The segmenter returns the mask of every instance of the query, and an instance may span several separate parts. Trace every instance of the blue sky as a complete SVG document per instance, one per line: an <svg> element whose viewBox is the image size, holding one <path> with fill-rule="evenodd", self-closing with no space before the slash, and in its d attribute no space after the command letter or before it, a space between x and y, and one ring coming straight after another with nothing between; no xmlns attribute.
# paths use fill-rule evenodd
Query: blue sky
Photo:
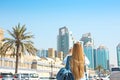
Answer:
<svg viewBox="0 0 120 80"><path fill-rule="evenodd" d="M4 29L5 31L5 36L7 36L7 34L6 30L12 30L10 29L19 23L21 23L21 25L26 24L27 30L31 32L35 35L35 39L33 39L35 45L38 49L42 48L46 49L50 48L54 48L56 49L57 40L58 30L61 27L65 26L69 28L69 30L73 32L73 34L78 41L81 38L82 34L90 32L93 38L95 43L95 47L97 48L102 44L106 46L109 49L110 53L110 62L115 64L116 66L116 59L115 61L116 55L116 47L117 45L120 41L120 15L120 4L119 6L120 1L118 0L0 0L0 28Z"/></svg>

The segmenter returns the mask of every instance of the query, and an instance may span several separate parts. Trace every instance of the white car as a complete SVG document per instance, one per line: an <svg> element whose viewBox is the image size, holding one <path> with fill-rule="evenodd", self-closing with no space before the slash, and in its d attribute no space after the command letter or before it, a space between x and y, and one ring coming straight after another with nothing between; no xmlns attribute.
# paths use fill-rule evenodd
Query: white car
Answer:
<svg viewBox="0 0 120 80"><path fill-rule="evenodd" d="M110 75L109 75L105 77L101 77L100 80L110 80Z"/></svg>
<svg viewBox="0 0 120 80"><path fill-rule="evenodd" d="M0 73L0 80L14 80L14 75L11 73Z"/></svg>
<svg viewBox="0 0 120 80"><path fill-rule="evenodd" d="M39 75L36 73L19 73L15 74L15 80L39 80Z"/></svg>

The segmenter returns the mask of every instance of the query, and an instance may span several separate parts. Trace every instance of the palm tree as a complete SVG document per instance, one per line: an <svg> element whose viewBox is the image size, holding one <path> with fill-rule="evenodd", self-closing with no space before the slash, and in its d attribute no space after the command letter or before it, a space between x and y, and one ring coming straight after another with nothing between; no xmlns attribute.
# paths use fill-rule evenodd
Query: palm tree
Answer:
<svg viewBox="0 0 120 80"><path fill-rule="evenodd" d="M2 43L0 43L0 55L2 59Z"/></svg>
<svg viewBox="0 0 120 80"><path fill-rule="evenodd" d="M3 47L1 42L0 44L0 52L1 64L0 64L2 67L2 56L4 56L2 49Z"/></svg>
<svg viewBox="0 0 120 80"><path fill-rule="evenodd" d="M4 52L5 52L3 48L3 46L1 42L0 45L0 52L1 60L3 56L5 56Z"/></svg>
<svg viewBox="0 0 120 80"><path fill-rule="evenodd" d="M99 79L100 77L100 73L103 68L101 65L99 65L94 69L97 70L98 70L99 74Z"/></svg>
<svg viewBox="0 0 120 80"><path fill-rule="evenodd" d="M102 73L105 77L107 73L108 73L106 69L105 68L102 72Z"/></svg>
<svg viewBox="0 0 120 80"><path fill-rule="evenodd" d="M105 75L105 76L110 74L109 70L104 69L102 73Z"/></svg>
<svg viewBox="0 0 120 80"><path fill-rule="evenodd" d="M12 50L12 55L15 56L16 60L15 67L15 73L19 72L18 71L18 63L20 55L29 54L35 55L37 50L33 45L33 42L29 39L33 38L33 35L29 34L31 33L26 33L26 29L27 30L24 24L21 28L19 23L18 25L12 28L13 30L14 31L10 31L8 30L9 35L10 33L11 38L4 38L3 41L4 42L3 47L4 54L6 54L6 52L10 50L11 52Z"/></svg>
<svg viewBox="0 0 120 80"><path fill-rule="evenodd" d="M97 69L100 73L103 68L101 65L100 65L98 65L95 69L96 71Z"/></svg>

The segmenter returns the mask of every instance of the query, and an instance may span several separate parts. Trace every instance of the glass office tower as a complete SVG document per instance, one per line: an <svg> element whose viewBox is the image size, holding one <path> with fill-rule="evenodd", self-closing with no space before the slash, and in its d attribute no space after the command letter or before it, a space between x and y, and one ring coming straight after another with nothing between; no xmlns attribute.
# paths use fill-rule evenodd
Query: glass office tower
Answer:
<svg viewBox="0 0 120 80"><path fill-rule="evenodd" d="M48 57L48 50L43 49L39 49L37 52L37 56L40 57Z"/></svg>
<svg viewBox="0 0 120 80"><path fill-rule="evenodd" d="M93 45L89 43L85 45L84 46L84 52L85 54L88 58L90 62L90 65L88 65L89 68L94 69L94 52Z"/></svg>
<svg viewBox="0 0 120 80"><path fill-rule="evenodd" d="M81 39L79 40L82 41L83 41L83 45L86 45L88 42L93 43L92 36L91 38L91 33L86 33L84 34L83 34Z"/></svg>
<svg viewBox="0 0 120 80"><path fill-rule="evenodd" d="M82 41L83 41L84 52L85 54L88 58L90 62L90 65L88 65L89 68L94 69L94 52L93 47L94 49L94 44L93 40L91 36L91 33L86 33L84 34L83 34L81 39L79 40Z"/></svg>
<svg viewBox="0 0 120 80"><path fill-rule="evenodd" d="M96 62L97 56L96 58L97 53L97 49L95 48L93 49L94 57L94 70L97 66L96 67Z"/></svg>
<svg viewBox="0 0 120 80"><path fill-rule="evenodd" d="M117 50L117 63L120 68L120 43L119 43L116 48Z"/></svg>
<svg viewBox="0 0 120 80"><path fill-rule="evenodd" d="M100 45L98 49L97 47L96 61L96 67L100 65L104 68L104 69L109 70L109 52L107 48L105 46L101 45L101 47Z"/></svg>
<svg viewBox="0 0 120 80"><path fill-rule="evenodd" d="M59 35L57 37L57 51L60 52L62 51L64 55L65 56L68 52L70 48L72 48L75 41L75 39L73 37L72 32L69 31L67 27L63 27L59 29Z"/></svg>

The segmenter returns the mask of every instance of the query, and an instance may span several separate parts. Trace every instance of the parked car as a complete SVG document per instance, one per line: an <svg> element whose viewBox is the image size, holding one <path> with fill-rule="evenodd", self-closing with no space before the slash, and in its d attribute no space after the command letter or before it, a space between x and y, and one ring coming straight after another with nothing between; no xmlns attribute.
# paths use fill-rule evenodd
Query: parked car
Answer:
<svg viewBox="0 0 120 80"><path fill-rule="evenodd" d="M102 77L101 76L100 80L110 80L110 75Z"/></svg>
<svg viewBox="0 0 120 80"><path fill-rule="evenodd" d="M0 73L0 80L14 80L14 75L11 73Z"/></svg>
<svg viewBox="0 0 120 80"><path fill-rule="evenodd" d="M29 79L29 77L28 73L18 73L16 74L15 75L15 80L25 80Z"/></svg>
<svg viewBox="0 0 120 80"><path fill-rule="evenodd" d="M36 73L19 73L15 74L15 80L39 80L39 75Z"/></svg>
<svg viewBox="0 0 120 80"><path fill-rule="evenodd" d="M88 80L94 80L96 79L92 76L87 77L90 79Z"/></svg>
<svg viewBox="0 0 120 80"><path fill-rule="evenodd" d="M57 79L53 77L54 78L50 77L40 77L40 80L57 80Z"/></svg>
<svg viewBox="0 0 120 80"><path fill-rule="evenodd" d="M29 80L39 80L39 75L36 73L30 73L29 76L30 77Z"/></svg>

